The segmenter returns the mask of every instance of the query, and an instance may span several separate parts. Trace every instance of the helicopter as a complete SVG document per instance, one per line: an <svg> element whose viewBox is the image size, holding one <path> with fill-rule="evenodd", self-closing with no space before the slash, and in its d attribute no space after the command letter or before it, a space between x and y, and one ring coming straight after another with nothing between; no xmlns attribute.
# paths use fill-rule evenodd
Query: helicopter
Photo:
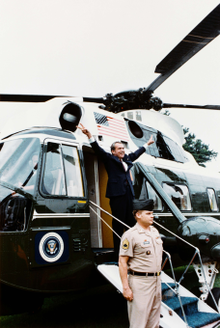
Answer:
<svg viewBox="0 0 220 328"><path fill-rule="evenodd" d="M210 261L214 263L211 274L214 278L220 258L220 174L211 173L197 164L190 154L183 150L184 137L180 124L173 119L160 113L160 109L176 107L220 110L220 105L197 106L193 105L164 103L158 98L153 96L154 91L181 66L217 36L220 31L220 4L184 38L161 62L156 68L155 72L161 74L146 88L121 92L114 95L110 94L100 98L41 95L0 95L0 101L37 103L36 112L27 115L22 127L9 134L7 127L1 132L0 153L0 249L1 314L15 313L23 308L37 308L45 295L68 292L76 292L88 287L95 278L96 266L113 258L112 245L112 232L97 217L91 210L90 203L96 203L99 214L103 210L110 212L108 201L105 197L105 189L107 177L103 164L92 150L86 138L77 128L79 122L88 127L105 151L109 151L109 145L116 139L120 139L129 153L144 144L152 134L156 143L147 149L132 169L135 197L140 199L146 197L154 199L155 221L176 233L200 249L204 265L210 266ZM164 247L175 256L175 263L185 263L191 255L190 250L170 235L159 229L164 241ZM111 218L104 212L102 217L111 226ZM23 301L18 305L21 296Z"/></svg>

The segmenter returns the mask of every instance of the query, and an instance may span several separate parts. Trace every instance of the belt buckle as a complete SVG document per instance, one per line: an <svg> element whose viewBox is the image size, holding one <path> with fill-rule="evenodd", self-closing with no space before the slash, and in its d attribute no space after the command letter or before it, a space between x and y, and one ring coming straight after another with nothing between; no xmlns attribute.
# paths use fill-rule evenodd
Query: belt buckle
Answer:
<svg viewBox="0 0 220 328"><path fill-rule="evenodd" d="M156 272L156 276L160 276L160 272Z"/></svg>

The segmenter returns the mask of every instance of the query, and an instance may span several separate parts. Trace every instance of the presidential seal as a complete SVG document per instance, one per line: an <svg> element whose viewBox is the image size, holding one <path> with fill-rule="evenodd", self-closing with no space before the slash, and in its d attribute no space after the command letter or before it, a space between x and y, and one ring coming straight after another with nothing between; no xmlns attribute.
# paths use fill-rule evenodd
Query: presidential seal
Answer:
<svg viewBox="0 0 220 328"><path fill-rule="evenodd" d="M52 232L45 234L41 239L39 245L39 253L43 260L45 260L47 262L51 263L55 262L59 260L63 254L64 250L64 243L62 237L58 234L54 232Z"/></svg>

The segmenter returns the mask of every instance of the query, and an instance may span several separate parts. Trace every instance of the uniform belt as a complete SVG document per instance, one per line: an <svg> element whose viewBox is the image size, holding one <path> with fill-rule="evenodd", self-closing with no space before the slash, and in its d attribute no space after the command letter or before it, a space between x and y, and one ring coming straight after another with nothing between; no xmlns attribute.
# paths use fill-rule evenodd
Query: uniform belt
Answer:
<svg viewBox="0 0 220 328"><path fill-rule="evenodd" d="M132 270L129 270L129 274L137 276L160 276L161 272L150 273L146 272L136 272Z"/></svg>

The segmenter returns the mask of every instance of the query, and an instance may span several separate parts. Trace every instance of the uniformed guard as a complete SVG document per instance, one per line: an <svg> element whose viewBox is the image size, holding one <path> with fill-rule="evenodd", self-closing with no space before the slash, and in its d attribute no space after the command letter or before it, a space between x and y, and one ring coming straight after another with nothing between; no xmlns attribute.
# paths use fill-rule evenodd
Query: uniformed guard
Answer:
<svg viewBox="0 0 220 328"><path fill-rule="evenodd" d="M128 300L128 315L130 324L130 328L159 328L161 297L161 279L160 275L161 271L162 255L163 248L161 239L158 230L152 226L154 217L153 214L154 201L150 199L141 201L137 199L133 201L134 216L137 222L135 226L126 231L122 236L119 254L119 267L120 275L123 287L123 296Z"/></svg>

